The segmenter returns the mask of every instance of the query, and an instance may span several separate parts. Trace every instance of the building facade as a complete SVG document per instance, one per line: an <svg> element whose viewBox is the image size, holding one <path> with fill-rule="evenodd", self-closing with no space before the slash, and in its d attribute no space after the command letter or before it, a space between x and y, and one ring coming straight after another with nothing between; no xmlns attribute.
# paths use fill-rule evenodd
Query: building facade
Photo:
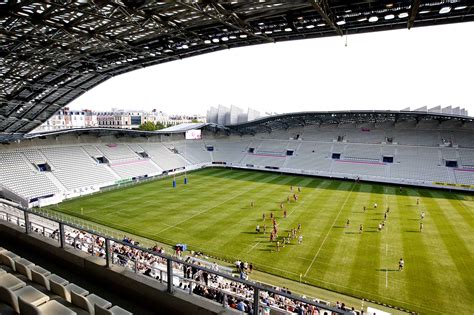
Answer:
<svg viewBox="0 0 474 315"><path fill-rule="evenodd" d="M70 110L67 106L56 113L48 120L32 132L54 131L58 130L76 128L82 128L97 127L98 123L97 114L90 110Z"/></svg>
<svg viewBox="0 0 474 315"><path fill-rule="evenodd" d="M98 127L109 128L134 129L140 128L139 127L144 121L145 113L140 111L129 111L117 110L119 111L101 112L97 112Z"/></svg>
<svg viewBox="0 0 474 315"><path fill-rule="evenodd" d="M118 109L113 109L110 111L96 112L89 110L71 110L66 107L57 112L47 121L33 131L34 132L52 131L65 129L98 127L105 128L138 129L140 125L148 121L155 124L160 123L166 127L195 121L206 122L206 117L199 115L168 115L162 111L152 110L151 112L143 111L129 111Z"/></svg>

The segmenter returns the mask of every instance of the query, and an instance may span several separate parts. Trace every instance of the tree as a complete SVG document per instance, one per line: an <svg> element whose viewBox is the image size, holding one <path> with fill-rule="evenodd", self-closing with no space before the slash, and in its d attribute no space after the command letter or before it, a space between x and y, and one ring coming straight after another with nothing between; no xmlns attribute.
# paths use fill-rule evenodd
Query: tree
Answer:
<svg viewBox="0 0 474 315"><path fill-rule="evenodd" d="M202 122L197 119L192 119L192 121L190 122L195 123L200 123Z"/></svg>
<svg viewBox="0 0 474 315"><path fill-rule="evenodd" d="M140 125L138 129L144 131L153 131L157 130L157 126L152 122L150 121L148 121Z"/></svg>
<svg viewBox="0 0 474 315"><path fill-rule="evenodd" d="M160 122L156 122L155 126L156 130L160 130L166 128L165 125Z"/></svg>

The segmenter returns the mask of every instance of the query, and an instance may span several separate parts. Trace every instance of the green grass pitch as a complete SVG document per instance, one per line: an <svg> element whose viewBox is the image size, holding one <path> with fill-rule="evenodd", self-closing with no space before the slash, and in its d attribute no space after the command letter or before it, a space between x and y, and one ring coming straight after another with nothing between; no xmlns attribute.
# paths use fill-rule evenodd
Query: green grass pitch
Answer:
<svg viewBox="0 0 474 315"><path fill-rule="evenodd" d="M189 184L184 186L182 177L178 178L177 188L172 188L172 178L163 179L65 202L55 209L138 235L170 244L185 243L192 249L223 258L248 260L259 270L296 280L301 280L314 285L361 298L366 298L426 314L437 313L472 313L474 306L474 205L473 195L420 188L404 188L400 191L398 186L364 183L221 168L210 168L188 174ZM296 239L276 253L274 243L270 243L268 232L271 226L270 211L274 214L279 225L279 236L288 234L287 230L302 225L303 244L298 245ZM291 185L303 187L298 200L287 203ZM385 228L379 233L376 226L383 220L385 210L389 206L390 210ZM256 224L268 226L267 235L255 233ZM419 231L421 211L426 213L423 232ZM402 257L405 261L405 271L398 272L398 261ZM283 202L289 216L285 219L279 203ZM359 224L364 226L363 234L359 233ZM350 218L350 226L346 227L346 220ZM263 212L268 219L262 221Z"/></svg>

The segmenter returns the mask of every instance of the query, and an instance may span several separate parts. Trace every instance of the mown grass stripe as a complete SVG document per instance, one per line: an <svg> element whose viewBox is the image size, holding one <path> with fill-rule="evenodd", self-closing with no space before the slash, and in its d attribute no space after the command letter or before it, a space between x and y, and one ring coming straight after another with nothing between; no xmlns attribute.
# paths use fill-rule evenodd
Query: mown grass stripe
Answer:
<svg viewBox="0 0 474 315"><path fill-rule="evenodd" d="M241 196L235 200L231 200L229 205L221 205L221 208L217 208L211 213L207 215L213 223L213 233L211 234L204 232L210 228L205 224L199 227L197 226L190 227L192 233L203 234L207 234L204 239L207 240L213 240L215 236L222 237L219 243L228 240L228 242L221 243L223 246L235 243L234 236L240 232L243 226L248 233L254 233L254 220L261 221L261 214L257 217L254 213L261 211L262 206L261 202L256 203L255 207L256 209L250 209L250 200L256 200L260 195L264 195L275 188L271 184L279 183L284 184L288 183L290 179L281 178L279 175L274 177L268 177L268 182L259 182L246 191L247 195ZM238 226L240 229L229 229L229 226ZM242 222L242 221L247 220L251 222L251 226ZM242 209L237 205L245 204L244 209ZM215 250L221 250L221 246L217 246ZM264 187L263 189L259 189L259 187ZM235 253L237 259L238 258L237 253ZM225 231L228 233L220 233ZM243 187L249 187L248 185ZM241 247L243 244L239 244Z"/></svg>
<svg viewBox="0 0 474 315"><path fill-rule="evenodd" d="M298 202L287 205L290 216L285 219L280 218L282 235L287 236L289 231L293 228L297 228L299 223L301 226L301 235L303 235L303 243L298 245L296 239L291 241L289 250L279 254L278 264L284 266L289 264L296 270L300 270L308 263L309 259L295 258L298 257L305 256L306 248L314 234L313 227L310 219L308 221L308 212L311 211L313 217L317 220L318 209L312 209L315 201L320 198L320 192L327 187L329 183L318 180L313 180L304 186L303 191L300 195Z"/></svg>
<svg viewBox="0 0 474 315"><path fill-rule="evenodd" d="M333 256L330 260L330 264L335 266L337 270L354 268L353 266L360 260L355 249L359 246L361 239L359 232L359 225L364 222L365 219L368 213L363 211L363 206L370 204L370 185L357 184L350 202L343 213L333 231L330 241L326 247L333 250ZM352 273L350 272L345 272L338 275L344 282L349 283ZM346 222L348 218L350 221L350 225L347 229ZM333 275L328 273L327 279Z"/></svg>
<svg viewBox="0 0 474 315"><path fill-rule="evenodd" d="M461 294L463 291L468 293L467 295L470 300L474 302L474 290L473 286L474 280L474 273L472 267L472 263L474 260L472 252L467 246L464 241L457 232L457 230L451 223L451 222L434 198L434 202L430 204L432 217L440 233L441 239L458 271L459 277L462 281L464 288L458 287L458 291L457 294ZM420 195L425 197L428 196L433 197L435 193L427 191L421 191Z"/></svg>
<svg viewBox="0 0 474 315"><path fill-rule="evenodd" d="M436 195L438 198L443 200L443 203L450 203L450 208L454 210L457 214L461 216L463 220L455 220L460 223L469 225L471 229L474 229L474 215L470 210L467 205L465 205L462 201L457 198L453 198L453 195L445 192L432 192L432 195Z"/></svg>
<svg viewBox="0 0 474 315"><path fill-rule="evenodd" d="M325 243L330 233L332 228L337 221L349 198L355 186L354 183L351 188L351 191L348 193L346 198L344 202L340 208L334 219L325 233L324 237L310 264L306 270L304 274L305 278L314 263Z"/></svg>
<svg viewBox="0 0 474 315"><path fill-rule="evenodd" d="M298 281L300 275L307 270L319 248L320 252L303 281L358 297L364 297L424 313L448 313L454 309L473 309L472 288L465 288L472 280L468 270L474 270L472 258L474 233L472 224L468 220L472 212L472 196L429 190L433 195L419 197L422 205L416 206L416 198L425 190L420 188L403 188L404 193L399 193L398 185L385 188L376 184L362 183L350 193L354 182L250 171L222 169L204 169L188 174L190 184L182 185L182 177L177 177L178 188L171 188L172 177L63 203L65 212L127 232L149 238L148 244L155 240L172 245L182 241L206 254L231 260L235 258L250 260L260 270ZM304 239L301 245L291 244L278 253L266 250L275 248L267 238L254 234L255 226L261 220L262 212L270 213L271 210L277 217L283 231L302 223ZM303 185L300 201L285 206L290 216L286 219L281 218L282 212L279 208L279 200L286 200L290 186ZM387 200L391 208L386 231L370 233L382 219ZM406 272L393 272L388 274L388 287L385 286L387 273L376 269L396 268L399 257L405 258L407 265ZM426 209L425 232L419 233L420 209ZM450 253L446 244L463 242L464 246ZM439 229L447 220L457 234L446 233L446 229ZM367 232L360 238L358 231L358 222L363 222ZM351 221L351 229L337 228L333 226L344 226L348 217ZM366 279L366 285L357 286L356 279ZM379 203L379 209L372 210L373 202ZM250 207L250 199L255 199L255 208ZM466 272L461 273L459 267L464 263ZM330 228L331 230L324 245L323 239ZM367 205L367 213L362 213L362 205ZM158 236L158 231L174 226ZM346 198L349 198L345 207L340 210ZM388 256L385 252L385 244L389 245ZM339 218L332 224L339 211ZM192 219L182 222L194 214Z"/></svg>
<svg viewBox="0 0 474 315"><path fill-rule="evenodd" d="M405 266L404 271L399 272L405 276L404 287L409 292L408 297L410 303L416 303L419 299L420 292L423 292L424 297L428 303L426 304L435 305L442 309L448 307L443 298L443 294L437 285L426 285L435 279L435 271L430 261L430 249L426 247L425 243L423 242L422 235L419 231L419 209L416 204L417 194L415 190L406 188L401 194L402 198L399 198L398 209L402 217L409 218L404 220L400 220L400 233L402 236L402 240L404 255Z"/></svg>
<svg viewBox="0 0 474 315"><path fill-rule="evenodd" d="M372 291L379 291L379 281L377 272L380 267L380 263L379 250L373 250L373 246L378 249L380 245L380 232L377 231L377 225L381 217L380 213L382 206L381 199L379 195L380 192L379 187L369 186L362 184L361 187L362 191L366 188L371 197L369 209L365 211L365 215L362 219L364 227L363 233L359 234L357 229L354 236L359 238L359 241L353 250L356 257L370 257L370 259L355 259L353 266L348 266L350 274L348 282L355 289L361 290L370 287ZM378 203L379 207L375 209L371 206L375 203Z"/></svg>

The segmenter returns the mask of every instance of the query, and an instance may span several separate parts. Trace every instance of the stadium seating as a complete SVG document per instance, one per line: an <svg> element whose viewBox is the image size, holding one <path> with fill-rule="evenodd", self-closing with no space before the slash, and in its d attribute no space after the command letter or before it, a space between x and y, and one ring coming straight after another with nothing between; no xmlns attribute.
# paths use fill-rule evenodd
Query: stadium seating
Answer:
<svg viewBox="0 0 474 315"><path fill-rule="evenodd" d="M184 159L188 161L192 164L196 164L207 163L211 162L211 157L210 152L207 151L204 142L200 140L190 141L186 140L182 142L175 142L167 144L167 147L170 148L170 147L175 148Z"/></svg>
<svg viewBox="0 0 474 315"><path fill-rule="evenodd" d="M135 143L131 143L127 145L129 146L127 147L131 148L129 149L136 153L142 152L146 152L145 151L140 145L141 144Z"/></svg>
<svg viewBox="0 0 474 315"><path fill-rule="evenodd" d="M332 164L332 160L330 158L331 149L333 145L332 143L317 143L313 142L303 141L299 149L295 152L294 156L290 158L287 164L287 168L298 170L311 170L330 173L329 172Z"/></svg>
<svg viewBox="0 0 474 315"><path fill-rule="evenodd" d="M130 149L127 145L119 144L111 144L107 145L98 145L97 148L102 154L104 156L110 161L114 161L118 160L120 161L137 159L138 155Z"/></svg>
<svg viewBox="0 0 474 315"><path fill-rule="evenodd" d="M348 176L353 176L353 174L363 174L367 176L385 177L385 165L382 163L378 163L364 162L352 161L338 160L334 162L332 169L333 173L339 173Z"/></svg>
<svg viewBox="0 0 474 315"><path fill-rule="evenodd" d="M19 297L19 307L21 314L30 315L46 315L50 314L61 315L73 315L77 313L66 307L54 300L50 301L40 305L36 305L27 301L23 297Z"/></svg>
<svg viewBox="0 0 474 315"><path fill-rule="evenodd" d="M125 310L118 306L114 306L110 308L107 309L107 308L97 304L94 304L94 307L95 315L131 315L133 314Z"/></svg>
<svg viewBox="0 0 474 315"><path fill-rule="evenodd" d="M473 148L473 135L472 137L473 131L466 131L460 130L453 133L454 143L458 145L460 146L458 147L468 147Z"/></svg>
<svg viewBox="0 0 474 315"><path fill-rule="evenodd" d="M19 313L23 315L52 315L96 314L98 315L105 314L130 315L133 314L117 306L113 306L109 301L105 300L94 294L91 294L86 290L68 281L25 259L20 257L4 248L0 248L0 255L3 265L0 269L0 304L4 303L11 307L15 313Z"/></svg>
<svg viewBox="0 0 474 315"><path fill-rule="evenodd" d="M373 123L357 123L310 125L242 136L204 133L204 140L175 140L167 142L129 142L123 138L121 143L80 143L49 146L17 148L13 151L0 152L0 187L14 195L30 204L40 197L60 196L59 200L93 192L122 180L149 177L189 167L218 164L242 167L260 168L324 176L357 178L428 186L438 183L473 185L472 175L464 169L474 169L474 138L471 130L453 129L447 124L440 126L435 122L424 122L417 125L410 121L400 121L395 124ZM38 170L37 164L48 164L51 169L42 172ZM454 166L445 164L454 161Z"/></svg>
<svg viewBox="0 0 474 315"><path fill-rule="evenodd" d="M82 146L82 147L89 156L95 158L103 156L103 154L96 146L92 145L84 145L86 146Z"/></svg>
<svg viewBox="0 0 474 315"><path fill-rule="evenodd" d="M0 152L0 185L17 195L22 196L28 199L52 194L59 192L59 188L44 174L38 171L32 164L27 162L22 154L18 152Z"/></svg>
<svg viewBox="0 0 474 315"><path fill-rule="evenodd" d="M162 170L150 160L139 156L138 152L146 152L143 148L136 144L127 145L119 144L112 144L106 145L95 146L91 145L87 146L83 146L84 149L92 158L103 157L107 158L108 164L114 173L122 179L137 177L148 175L155 175L160 174Z"/></svg>
<svg viewBox="0 0 474 315"><path fill-rule="evenodd" d="M285 156L289 141L273 140L270 140L266 141L261 141L255 150L255 153L264 155Z"/></svg>
<svg viewBox="0 0 474 315"><path fill-rule="evenodd" d="M339 134L339 130L336 128L332 126L319 127L311 126L306 126L304 129L303 135L301 136L303 140L310 140L324 142L332 142L337 138Z"/></svg>
<svg viewBox="0 0 474 315"><path fill-rule="evenodd" d="M26 149L23 151L22 152L25 156L32 164L36 164L45 163L47 160L41 153L39 150L31 149Z"/></svg>
<svg viewBox="0 0 474 315"><path fill-rule="evenodd" d="M462 166L469 167L474 168L474 150L463 149L459 149L459 154Z"/></svg>
<svg viewBox="0 0 474 315"><path fill-rule="evenodd" d="M22 274L27 277L28 280L32 280L31 272L30 268L34 266L35 265L31 262L23 258L19 257L15 257L14 260L15 268L14 268L18 273Z"/></svg>
<svg viewBox="0 0 474 315"><path fill-rule="evenodd" d="M178 154L173 152L164 145L160 143L147 143L145 144L141 144L141 147L143 147L149 155L153 162L157 164L161 169L166 170L172 170L182 168L190 164L182 156Z"/></svg>
<svg viewBox="0 0 474 315"><path fill-rule="evenodd" d="M365 128L361 128L354 130L349 130L349 132L346 132L344 139L351 143L363 143L376 144L380 144L385 141L385 134L383 130L376 129L372 129L364 127Z"/></svg>
<svg viewBox="0 0 474 315"><path fill-rule="evenodd" d="M443 160L459 160L459 156L457 150L453 148L442 148L441 151L442 156Z"/></svg>
<svg viewBox="0 0 474 315"><path fill-rule="evenodd" d="M452 170L444 166L440 158L440 153L439 149L418 147L418 148L405 147L403 148L398 148L395 160L396 163L391 166L391 177L394 178L424 181L454 182L455 181L452 177Z"/></svg>
<svg viewBox="0 0 474 315"><path fill-rule="evenodd" d="M1 263L2 261L3 265L10 267L14 271L16 271L14 258L18 257L17 255L11 252L7 251L4 251L0 253Z"/></svg>
<svg viewBox="0 0 474 315"><path fill-rule="evenodd" d="M400 130L394 129L394 130L387 132L387 137L392 137L393 141L401 145L406 145L429 146L438 146L441 142L439 131L423 130L410 130L404 129Z"/></svg>
<svg viewBox="0 0 474 315"><path fill-rule="evenodd" d="M214 147L214 151L212 153L214 163L215 162L225 162L229 164L240 164L240 163L247 153L248 146L250 145L250 141L235 141L237 140L229 141L218 141L206 141L206 145L211 145Z"/></svg>
<svg viewBox="0 0 474 315"><path fill-rule="evenodd" d="M472 184L474 181L474 169L469 170L465 170L459 169L461 170L455 170L455 172L456 182L460 184L472 185Z"/></svg>
<svg viewBox="0 0 474 315"><path fill-rule="evenodd" d="M85 310L90 314L95 314L95 310L94 306L97 305L102 308L106 309L111 307L112 305L110 302L94 294L85 295L81 293L77 293L77 292L73 290L70 294L71 294L71 302L75 305Z"/></svg>
<svg viewBox="0 0 474 315"><path fill-rule="evenodd" d="M154 175L161 174L161 170L151 161L147 159L141 159L137 160L133 160L129 161L118 162L114 164L110 164L111 169L119 176L123 179L136 177L150 175Z"/></svg>
<svg viewBox="0 0 474 315"><path fill-rule="evenodd" d="M376 162L381 160L382 155L381 154L381 146L375 145L368 145L356 144L358 145L352 144L354 145L347 145L343 155L344 159Z"/></svg>
<svg viewBox="0 0 474 315"><path fill-rule="evenodd" d="M95 185L101 185L108 182L112 182L117 179L109 170L107 170L105 165L97 164L80 146L68 146L66 147L52 147L40 148L41 151L51 163L54 167L52 173L68 190L78 189Z"/></svg>
<svg viewBox="0 0 474 315"><path fill-rule="evenodd" d="M36 305L40 305L49 300L49 297L45 294L31 286L26 286L26 284L11 274L6 274L8 275L4 275L0 281L4 278L11 278L3 284L0 284L0 301L4 302L10 306L14 309L16 313L20 313L20 310L18 302L19 298L22 298L26 303ZM8 281L15 282L15 278L19 281L15 284L9 285ZM21 288L16 288L21 285Z"/></svg>
<svg viewBox="0 0 474 315"><path fill-rule="evenodd" d="M262 139L283 139L288 140L291 136L288 130L280 129L276 130L272 130L271 132L258 134L258 137Z"/></svg>
<svg viewBox="0 0 474 315"><path fill-rule="evenodd" d="M255 165L263 167L278 167L278 168L282 167L285 161L286 157L284 156L276 156L260 154L247 154L245 158L242 160L241 164L245 166L248 165Z"/></svg>

